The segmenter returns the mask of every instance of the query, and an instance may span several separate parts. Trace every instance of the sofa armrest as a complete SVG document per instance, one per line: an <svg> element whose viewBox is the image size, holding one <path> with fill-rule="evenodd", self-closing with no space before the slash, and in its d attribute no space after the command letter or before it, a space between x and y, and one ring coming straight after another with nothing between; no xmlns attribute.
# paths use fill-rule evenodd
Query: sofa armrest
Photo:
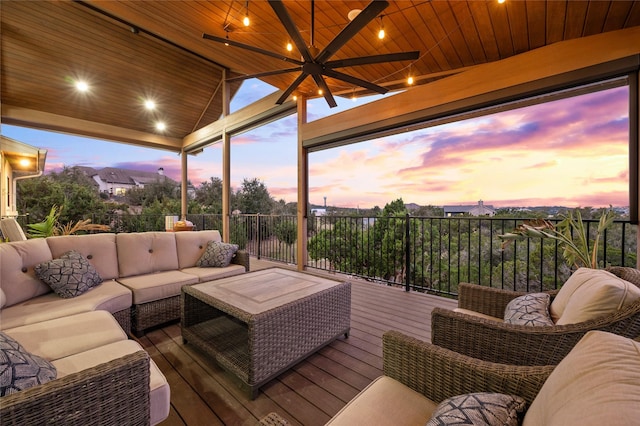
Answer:
<svg viewBox="0 0 640 426"><path fill-rule="evenodd" d="M434 308L431 315L431 338L433 344L476 358L499 363L525 365L556 365L562 360L582 337L590 330L598 330L610 332L634 339L640 335L640 300L610 315L606 315L577 324L542 326L515 325L483 319L478 317L441 308Z"/></svg>
<svg viewBox="0 0 640 426"><path fill-rule="evenodd" d="M458 289L458 307L498 318L503 318L506 306L512 300L517 297L530 293L531 292L515 291L495 288L467 283L460 283ZM545 291L553 297L557 294L557 290Z"/></svg>
<svg viewBox="0 0 640 426"><path fill-rule="evenodd" d="M115 425L132 424L148 425L150 421L150 365L148 353L142 350L82 371L65 376L47 383L5 396L0 399L0 416L2 424L13 425L39 424L45 421L51 425L77 425L82 426L95 423Z"/></svg>
<svg viewBox="0 0 640 426"><path fill-rule="evenodd" d="M244 250L238 250L235 255L232 259L231 263L241 265L245 267L245 271L249 273L250 267L250 256L248 252Z"/></svg>
<svg viewBox="0 0 640 426"><path fill-rule="evenodd" d="M435 402L439 402L451 396L474 392L495 392L518 395L531 403L555 366L520 366L500 364L475 359L405 335L397 331L388 331L383 336L383 362L384 374L404 384Z"/></svg>

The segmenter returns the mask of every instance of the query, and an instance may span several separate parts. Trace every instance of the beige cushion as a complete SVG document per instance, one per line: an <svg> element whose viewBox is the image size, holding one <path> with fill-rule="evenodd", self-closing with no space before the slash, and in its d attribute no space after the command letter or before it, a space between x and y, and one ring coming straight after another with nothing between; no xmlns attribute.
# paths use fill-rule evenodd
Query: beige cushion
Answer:
<svg viewBox="0 0 640 426"><path fill-rule="evenodd" d="M123 278L117 280L122 284L131 290L133 294L133 304L139 304L146 303L171 297L180 295L182 285L194 284L198 283L198 277L176 270Z"/></svg>
<svg viewBox="0 0 640 426"><path fill-rule="evenodd" d="M371 425L425 425L429 420L437 405L418 392L387 376L382 376L376 379L339 411L326 425L338 426Z"/></svg>
<svg viewBox="0 0 640 426"><path fill-rule="evenodd" d="M126 277L153 273L163 271L178 270L178 262L175 238L175 233L171 232L146 232L144 233L120 233L116 235L116 241L118 257L119 273L119 277Z"/></svg>
<svg viewBox="0 0 640 426"><path fill-rule="evenodd" d="M597 318L603 315L610 314L640 299L640 288L604 270L580 268L565 283L552 303L551 311L557 325L574 324Z"/></svg>
<svg viewBox="0 0 640 426"><path fill-rule="evenodd" d="M33 298L12 306L3 308L0 328L7 329L75 314L97 310L103 310L113 313L130 308L132 304L132 291L112 280L108 280L90 291L71 299L63 299L54 293L50 293Z"/></svg>
<svg viewBox="0 0 640 426"><path fill-rule="evenodd" d="M75 372L81 371L135 352L143 349L137 342L130 340L123 340L54 361L53 364L57 369L58 373L58 379ZM151 425L156 424L163 420L168 416L170 407L170 390L169 385L165 377L153 361L150 358L150 399Z"/></svg>
<svg viewBox="0 0 640 426"><path fill-rule="evenodd" d="M1 287L0 290L0 308L3 308L6 304L6 297L4 292Z"/></svg>
<svg viewBox="0 0 640 426"><path fill-rule="evenodd" d="M6 299L5 306L11 306L37 296L51 292L50 288L36 277L33 267L41 263L52 259L52 255L45 239L31 239L31 240L0 244L0 287L4 291Z"/></svg>
<svg viewBox="0 0 640 426"><path fill-rule="evenodd" d="M186 268L181 270L182 272L197 276L200 282L204 282L213 280L237 275L245 273L245 267L241 265L235 264L230 264L229 266L217 268L195 267Z"/></svg>
<svg viewBox="0 0 640 426"><path fill-rule="evenodd" d="M524 426L605 425L637 425L640 418L640 343L614 334L597 331L588 332L568 355L559 364L549 377L532 403L524 418Z"/></svg>
<svg viewBox="0 0 640 426"><path fill-rule="evenodd" d="M176 233L175 236L177 248L179 269L194 267L204 252L209 241L214 241L221 242L222 240L219 231L215 230L208 230L206 231L185 231Z"/></svg>
<svg viewBox="0 0 640 426"><path fill-rule="evenodd" d="M474 311L462 308L456 308L452 311L456 312L474 316L480 318L497 322L504 322L504 319L491 316Z"/></svg>
<svg viewBox="0 0 640 426"><path fill-rule="evenodd" d="M51 250L53 258L58 258L65 253L71 250L75 250L85 257L103 279L113 279L118 277L118 262L116 246L116 234L109 233L103 234L75 235L49 237L46 240Z"/></svg>
<svg viewBox="0 0 640 426"><path fill-rule="evenodd" d="M47 360L52 361L108 344L114 342L128 339L126 334L112 315L105 311L94 311L64 317L42 322L5 330L4 332L20 342L26 350Z"/></svg>

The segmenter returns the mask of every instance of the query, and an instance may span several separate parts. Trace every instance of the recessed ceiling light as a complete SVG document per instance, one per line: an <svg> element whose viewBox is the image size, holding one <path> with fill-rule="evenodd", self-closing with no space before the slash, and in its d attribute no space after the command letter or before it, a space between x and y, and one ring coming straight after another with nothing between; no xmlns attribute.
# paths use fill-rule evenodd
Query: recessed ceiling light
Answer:
<svg viewBox="0 0 640 426"><path fill-rule="evenodd" d="M147 110L151 110L155 109L156 105L154 101L152 100L145 100L144 105Z"/></svg>
<svg viewBox="0 0 640 426"><path fill-rule="evenodd" d="M29 159L23 158L19 160L19 162L20 166L24 167L28 167L31 163L31 161Z"/></svg>
<svg viewBox="0 0 640 426"><path fill-rule="evenodd" d="M155 126L158 131L162 131L166 130L166 124L164 122L160 121L158 121Z"/></svg>
<svg viewBox="0 0 640 426"><path fill-rule="evenodd" d="M82 92L86 92L89 90L89 86L85 81L79 80L75 82L75 86L78 91Z"/></svg>

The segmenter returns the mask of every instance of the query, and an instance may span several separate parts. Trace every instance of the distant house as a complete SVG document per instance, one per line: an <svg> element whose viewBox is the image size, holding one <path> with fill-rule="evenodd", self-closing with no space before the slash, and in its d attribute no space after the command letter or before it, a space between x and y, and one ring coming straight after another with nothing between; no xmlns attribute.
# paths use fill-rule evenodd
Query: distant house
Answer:
<svg viewBox="0 0 640 426"><path fill-rule="evenodd" d="M37 177L43 174L47 154L47 150L37 148L4 136L0 136L0 186L1 190L0 205L0 217L13 217L18 215L16 196L16 183L18 180Z"/></svg>
<svg viewBox="0 0 640 426"><path fill-rule="evenodd" d="M479 216L495 216L495 209L490 205L484 205L483 201L479 200L477 205L466 205L444 206L444 216L449 217L462 215Z"/></svg>
<svg viewBox="0 0 640 426"><path fill-rule="evenodd" d="M133 188L143 188L149 183L169 181L177 186L179 183L164 175L164 170L160 167L157 172L149 172L109 167L99 169L95 169L90 167L78 166L78 169L82 171L96 182L100 191L111 195L120 196L125 195L126 191Z"/></svg>

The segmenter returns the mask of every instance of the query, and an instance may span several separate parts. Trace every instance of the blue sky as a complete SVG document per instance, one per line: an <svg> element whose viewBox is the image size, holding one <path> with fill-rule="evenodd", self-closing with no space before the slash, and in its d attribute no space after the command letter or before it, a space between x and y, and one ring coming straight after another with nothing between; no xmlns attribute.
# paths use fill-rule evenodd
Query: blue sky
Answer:
<svg viewBox="0 0 640 426"><path fill-rule="evenodd" d="M310 154L309 201L321 205L326 196L328 205L368 208L398 199L423 205L473 204L480 200L497 207L508 206L561 205L575 207L628 206L628 88L622 87L605 91L383 138ZM260 178L276 200L296 201L297 193L296 115L294 115L233 138L231 154L232 187L238 188L243 179ZM2 133L11 138L48 150L47 172L67 166L82 165L98 168L110 166L151 171L163 167L166 175L180 180L180 156L173 153L63 134L2 125ZM221 177L222 165L220 144L205 149L203 153L188 158L189 178L196 186L212 177ZM246 81L231 105L233 111L270 93L274 89L256 80ZM330 111L323 99L309 102L309 121L374 99L354 102L338 97L338 107Z"/></svg>

